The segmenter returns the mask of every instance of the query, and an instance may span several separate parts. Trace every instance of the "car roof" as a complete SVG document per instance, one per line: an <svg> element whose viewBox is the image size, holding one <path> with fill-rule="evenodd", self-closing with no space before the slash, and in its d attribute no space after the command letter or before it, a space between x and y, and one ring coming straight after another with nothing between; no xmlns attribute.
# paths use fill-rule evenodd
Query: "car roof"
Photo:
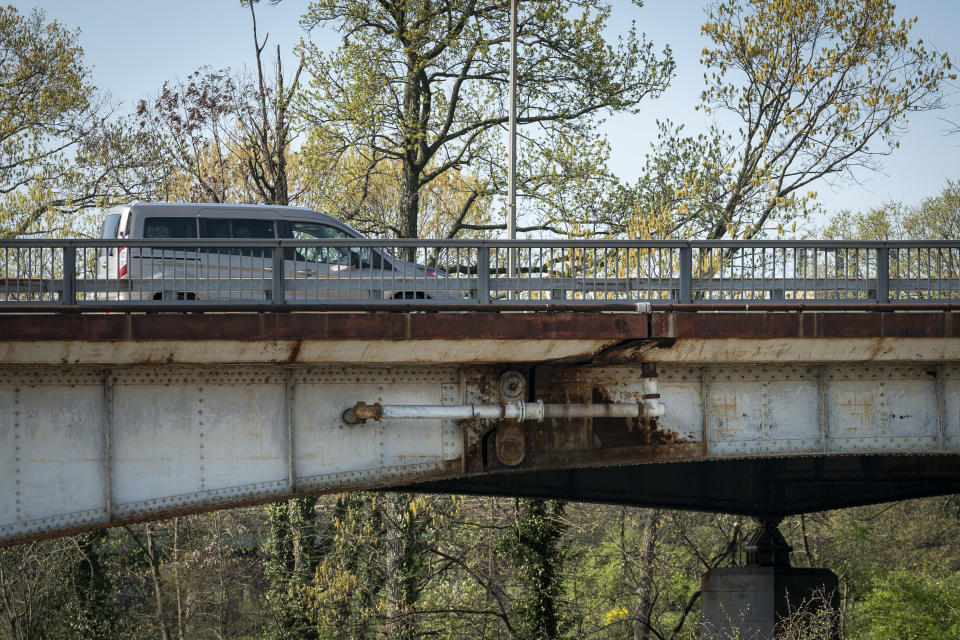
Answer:
<svg viewBox="0 0 960 640"><path fill-rule="evenodd" d="M345 228L362 237L361 233L347 224L329 215L305 207L277 205L217 203L182 203L160 202L142 202L136 201L128 204L115 206L105 211L106 214L121 213L125 211L142 214L179 215L186 217L200 216L201 211L221 209L225 212L239 210L250 213L255 213L259 211L269 212L281 220L292 219L328 223Z"/></svg>

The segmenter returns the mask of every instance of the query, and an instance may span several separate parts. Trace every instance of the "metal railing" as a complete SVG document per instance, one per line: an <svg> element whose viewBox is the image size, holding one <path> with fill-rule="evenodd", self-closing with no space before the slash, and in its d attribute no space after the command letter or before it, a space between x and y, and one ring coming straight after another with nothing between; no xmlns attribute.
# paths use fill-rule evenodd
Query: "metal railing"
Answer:
<svg viewBox="0 0 960 640"><path fill-rule="evenodd" d="M628 308L637 306L696 305L701 307L853 305L950 306L960 302L960 241L829 242L771 241L409 240L346 239L330 240L211 240L204 239L128 240L0 240L0 310L81 310L173 308L318 309L407 308L411 307L548 309L553 308Z"/></svg>

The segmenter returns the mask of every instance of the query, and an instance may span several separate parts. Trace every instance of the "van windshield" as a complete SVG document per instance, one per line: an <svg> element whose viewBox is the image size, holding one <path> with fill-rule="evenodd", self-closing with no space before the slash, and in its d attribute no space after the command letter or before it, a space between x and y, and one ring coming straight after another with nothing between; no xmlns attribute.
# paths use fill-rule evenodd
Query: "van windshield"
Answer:
<svg viewBox="0 0 960 640"><path fill-rule="evenodd" d="M101 236L104 239L116 239L118 236L119 227L121 216L120 214L108 214L105 218Z"/></svg>

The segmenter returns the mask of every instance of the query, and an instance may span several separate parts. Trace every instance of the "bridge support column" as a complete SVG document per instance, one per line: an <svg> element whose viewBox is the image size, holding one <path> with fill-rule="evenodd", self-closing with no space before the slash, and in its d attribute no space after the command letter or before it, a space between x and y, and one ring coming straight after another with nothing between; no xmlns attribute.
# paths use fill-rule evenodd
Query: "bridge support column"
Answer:
<svg viewBox="0 0 960 640"><path fill-rule="evenodd" d="M825 569L790 567L789 562L790 547L778 529L780 518L761 518L757 527L744 542L747 567L719 568L709 570L702 580L702 639L707 640L766 640L772 638L779 627L786 625L805 625L828 631L839 638L833 613L838 608L837 595L838 579L832 571Z"/></svg>

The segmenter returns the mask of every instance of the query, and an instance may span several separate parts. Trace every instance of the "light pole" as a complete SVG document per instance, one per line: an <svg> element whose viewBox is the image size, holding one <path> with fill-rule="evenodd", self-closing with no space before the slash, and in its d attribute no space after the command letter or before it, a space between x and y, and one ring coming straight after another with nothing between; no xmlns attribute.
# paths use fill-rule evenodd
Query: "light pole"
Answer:
<svg viewBox="0 0 960 640"><path fill-rule="evenodd" d="M516 170L517 156L516 133L516 122L517 108L516 104L517 38L517 6L518 0L510 0L510 53L509 86L509 141L508 198L507 225L508 239L516 239ZM516 255L514 247L508 250L508 278L516 278Z"/></svg>

